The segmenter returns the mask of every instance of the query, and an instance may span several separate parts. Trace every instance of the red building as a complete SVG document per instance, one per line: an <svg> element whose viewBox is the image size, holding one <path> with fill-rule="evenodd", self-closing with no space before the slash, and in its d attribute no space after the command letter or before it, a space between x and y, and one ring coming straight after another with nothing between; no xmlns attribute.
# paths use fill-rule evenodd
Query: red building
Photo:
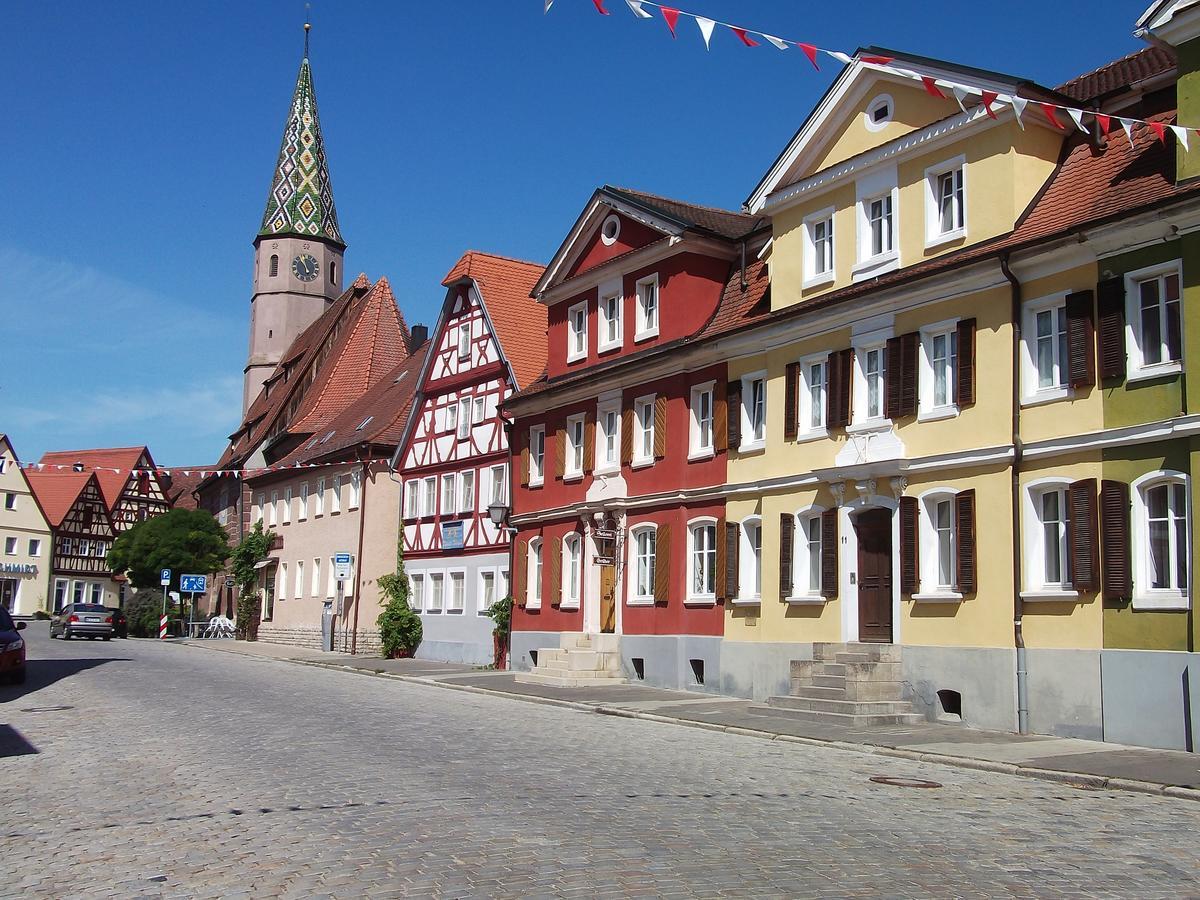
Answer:
<svg viewBox="0 0 1200 900"><path fill-rule="evenodd" d="M515 467L512 524L516 529L514 550L512 663L525 679L575 684L624 676L664 686L717 688L725 593L724 490L729 432L741 424L740 382L729 387L718 348L693 348L689 342L727 307L744 308L747 293L764 294L766 279L756 258L770 234L754 217L605 186L595 193L533 291L548 310L546 375L505 404L514 421Z"/></svg>

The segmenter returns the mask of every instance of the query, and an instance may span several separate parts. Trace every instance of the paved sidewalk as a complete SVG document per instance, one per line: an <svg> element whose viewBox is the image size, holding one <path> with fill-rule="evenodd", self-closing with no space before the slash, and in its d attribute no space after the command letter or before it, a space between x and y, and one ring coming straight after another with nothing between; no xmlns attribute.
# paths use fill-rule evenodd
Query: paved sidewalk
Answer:
<svg viewBox="0 0 1200 900"><path fill-rule="evenodd" d="M417 682L452 689L495 694L535 702L562 705L603 714L630 717L789 742L814 745L1066 782L1081 788L1122 789L1200 800L1200 754L1133 747L1109 743L1038 735L1025 736L936 723L859 728L802 721L783 712L752 701L707 694L666 690L633 684L596 687L565 688L517 683L512 673L415 659L391 660L318 651L284 645L225 640L179 640L186 646Z"/></svg>

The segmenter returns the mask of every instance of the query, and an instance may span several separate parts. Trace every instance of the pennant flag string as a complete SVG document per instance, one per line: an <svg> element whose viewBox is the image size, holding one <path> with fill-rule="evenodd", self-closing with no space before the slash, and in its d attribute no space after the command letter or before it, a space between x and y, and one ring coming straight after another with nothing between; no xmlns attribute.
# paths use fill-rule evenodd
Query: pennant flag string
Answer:
<svg viewBox="0 0 1200 900"><path fill-rule="evenodd" d="M356 464L365 461L351 460L349 461L322 463L295 463L263 467L236 469L185 469L178 467L162 467L126 469L105 466L99 467L76 464L52 464L36 462L20 462L19 467L24 470L39 472L69 472L82 473L97 472L128 473L135 477L155 473L170 476L174 473L190 476L196 473L205 478L210 476L239 478L254 477L258 475ZM365 459L366 464L372 465L390 462L387 458Z"/></svg>
<svg viewBox="0 0 1200 900"><path fill-rule="evenodd" d="M673 38L678 38L678 22L681 15L695 20L706 49L711 49L712 38L718 26L729 31L741 45L750 48L760 47L764 42L783 52L795 46L800 49L816 70L820 70L819 55L823 54L847 65L856 59L844 52L821 47L813 43L783 38L771 33L723 21L649 0L624 0L631 13L640 20L654 19L648 7L659 11ZM858 61L910 80L919 80L927 93L939 99L953 99L964 113L968 112L967 101L977 97L987 117L997 119L997 104L1011 106L1018 125L1024 130L1023 114L1030 99L1006 94L974 85L956 83L909 71L895 65L893 57L876 54L863 54L857 57ZM1112 117L1095 111L1044 100L1035 100L1048 124L1058 131L1068 131L1058 112L1065 113L1082 133L1092 133L1083 119L1086 115L1095 120L1100 137L1108 138ZM1152 132L1159 141L1164 143L1169 129L1185 150L1189 149L1188 130L1200 137L1200 129L1146 120L1117 117L1129 141L1134 142L1134 127L1139 125ZM590 0L599 14L609 16L603 0ZM544 0L544 14L549 12L555 0Z"/></svg>

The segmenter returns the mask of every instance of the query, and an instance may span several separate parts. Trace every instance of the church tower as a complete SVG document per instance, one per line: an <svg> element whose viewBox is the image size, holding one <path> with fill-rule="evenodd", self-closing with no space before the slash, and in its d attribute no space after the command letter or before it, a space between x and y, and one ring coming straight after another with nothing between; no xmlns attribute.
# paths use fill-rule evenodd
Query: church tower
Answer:
<svg viewBox="0 0 1200 900"><path fill-rule="evenodd" d="M254 241L255 257L248 360L244 372L243 415L296 337L319 316L342 291L344 243L340 234L320 127L308 55L308 28L305 24L305 48L260 231Z"/></svg>

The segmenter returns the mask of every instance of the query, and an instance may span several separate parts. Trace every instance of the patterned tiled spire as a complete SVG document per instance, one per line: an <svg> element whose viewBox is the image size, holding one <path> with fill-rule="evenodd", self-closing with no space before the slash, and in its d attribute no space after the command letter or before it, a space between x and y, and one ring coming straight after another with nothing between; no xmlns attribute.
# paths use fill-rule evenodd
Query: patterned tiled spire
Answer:
<svg viewBox="0 0 1200 900"><path fill-rule="evenodd" d="M280 150L277 166L265 210L260 236L295 235L328 240L344 247L339 229L318 115L307 52L301 64Z"/></svg>

